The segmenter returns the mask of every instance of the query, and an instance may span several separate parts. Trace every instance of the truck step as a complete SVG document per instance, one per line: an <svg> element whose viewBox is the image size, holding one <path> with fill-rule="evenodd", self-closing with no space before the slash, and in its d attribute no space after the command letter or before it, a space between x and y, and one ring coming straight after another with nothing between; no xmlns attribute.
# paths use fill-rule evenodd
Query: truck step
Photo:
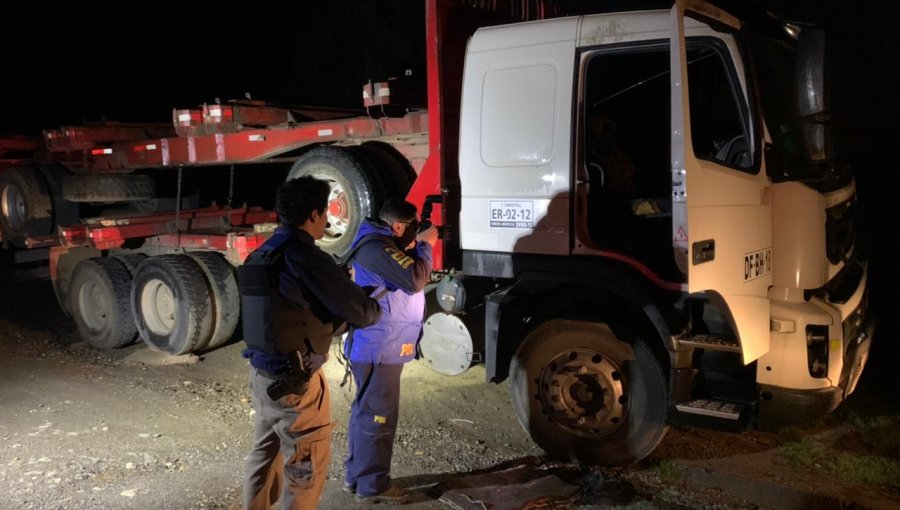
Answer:
<svg viewBox="0 0 900 510"><path fill-rule="evenodd" d="M734 339L710 335L701 334L688 336L679 339L679 345L695 348L740 353L742 348Z"/></svg>
<svg viewBox="0 0 900 510"><path fill-rule="evenodd" d="M745 405L739 403L706 399L696 399L691 401L680 403L675 406L677 410L683 413L700 415L735 421L739 420Z"/></svg>

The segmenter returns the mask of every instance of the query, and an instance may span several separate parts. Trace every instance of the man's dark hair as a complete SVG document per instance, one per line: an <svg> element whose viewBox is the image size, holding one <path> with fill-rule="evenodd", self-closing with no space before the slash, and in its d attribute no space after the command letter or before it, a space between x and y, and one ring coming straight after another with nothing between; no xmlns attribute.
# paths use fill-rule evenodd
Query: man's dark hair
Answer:
<svg viewBox="0 0 900 510"><path fill-rule="evenodd" d="M379 219L387 224L391 224L396 221L408 221L416 219L417 210L416 206L400 198L392 198L385 201L379 212Z"/></svg>
<svg viewBox="0 0 900 510"><path fill-rule="evenodd" d="M330 189L328 182L309 176L304 176L288 180L278 188L275 208L280 224L291 227L297 227L309 219L313 210L323 212L327 208Z"/></svg>

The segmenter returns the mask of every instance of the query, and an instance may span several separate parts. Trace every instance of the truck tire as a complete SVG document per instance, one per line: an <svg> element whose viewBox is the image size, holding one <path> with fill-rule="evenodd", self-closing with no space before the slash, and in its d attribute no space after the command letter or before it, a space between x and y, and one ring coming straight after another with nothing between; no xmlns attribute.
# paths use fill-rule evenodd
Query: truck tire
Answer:
<svg viewBox="0 0 900 510"><path fill-rule="evenodd" d="M616 465L630 464L647 456L655 449L666 433L666 384L660 364L645 343L639 339L630 345L618 339L607 324L560 320L553 320L537 326L526 338L511 361L510 370L510 393L519 422L537 444L551 456L585 464Z"/></svg>
<svg viewBox="0 0 900 510"><path fill-rule="evenodd" d="M52 199L46 184L37 170L31 167L11 168L0 173L0 230L3 241L18 247L25 247L25 238L50 235L54 228Z"/></svg>
<svg viewBox="0 0 900 510"><path fill-rule="evenodd" d="M69 295L72 315L81 337L89 344L98 349L109 350L129 344L135 340L136 333L129 296L131 287L131 276L124 265L119 261L112 258L97 257L81 261L75 268Z"/></svg>
<svg viewBox="0 0 900 510"><path fill-rule="evenodd" d="M59 226L69 226L77 224L80 219L80 212L79 205L64 199L62 195L62 187L63 183L70 175L68 171L63 167L59 166L40 166L38 169L48 186L48 190L51 197L53 212L54 229Z"/></svg>
<svg viewBox="0 0 900 510"><path fill-rule="evenodd" d="M134 312L134 321L141 339L151 348L174 355L179 355L191 352L208 343L212 330L212 302L209 288L197 263L189 257L181 255L161 255L148 258L139 265L133 281L130 299Z"/></svg>
<svg viewBox="0 0 900 510"><path fill-rule="evenodd" d="M405 199L409 191L412 182L409 177L408 172L409 163L404 159L389 145L376 142L370 142L361 145L356 148L369 162L374 172L373 179L380 179L385 183L384 187L385 191L384 199L399 197Z"/></svg>
<svg viewBox="0 0 900 510"><path fill-rule="evenodd" d="M134 276L138 267L147 257L147 255L140 253L125 253L112 256L124 265L128 271L130 276Z"/></svg>
<svg viewBox="0 0 900 510"><path fill-rule="evenodd" d="M178 201L176 197L162 196L158 196L149 199L131 202L127 204L125 211L130 214L140 215L157 213L162 212L171 212L176 210ZM190 195L181 197L181 210L198 209L200 203L199 192L194 192Z"/></svg>
<svg viewBox="0 0 900 510"><path fill-rule="evenodd" d="M318 243L322 249L340 258L347 253L364 219L376 215L383 200L383 189L380 182L374 178L374 172L369 167L368 162L358 155L346 148L330 146L321 146L311 150L299 158L292 167L288 175L288 180L306 175L310 175L329 182L331 189L327 214L329 223L324 236Z"/></svg>
<svg viewBox="0 0 900 510"><path fill-rule="evenodd" d="M234 270L231 264L226 261L224 257L216 253L208 252L191 252L186 255L193 259L202 269L212 294L213 308L213 325L211 337L207 345L197 347L200 349L213 349L226 343L233 335L240 316L240 296Z"/></svg>
<svg viewBox="0 0 900 510"><path fill-rule="evenodd" d="M80 203L109 203L143 201L153 198L156 192L154 182L151 176L138 174L116 174L112 175L70 175L63 181L62 190L63 198L71 202Z"/></svg>

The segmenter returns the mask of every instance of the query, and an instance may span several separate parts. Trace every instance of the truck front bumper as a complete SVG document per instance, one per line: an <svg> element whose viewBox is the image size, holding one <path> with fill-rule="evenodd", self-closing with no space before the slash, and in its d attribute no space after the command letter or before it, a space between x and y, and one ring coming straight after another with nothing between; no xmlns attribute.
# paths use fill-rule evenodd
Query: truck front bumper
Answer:
<svg viewBox="0 0 900 510"><path fill-rule="evenodd" d="M853 316L844 321L844 338L848 344L844 354L843 365L839 383L839 389L843 390L843 398L849 396L855 389L860 376L867 361L872 339L874 335L875 322L870 318L857 317ZM861 314L864 309L860 308L857 312Z"/></svg>
<svg viewBox="0 0 900 510"><path fill-rule="evenodd" d="M866 297L867 269L864 263L855 263L855 267L848 267L849 278L835 278L822 294L800 299L776 299L772 301L773 329L770 351L759 360L757 375L760 393L759 406L760 425L768 428L814 420L833 410L854 391L867 361L876 323L869 314ZM822 352L814 349L815 344L809 328L816 328L828 345L826 373L814 373L812 360L821 358ZM779 330L775 326L789 325L788 330ZM827 328L827 333L822 334L823 328Z"/></svg>

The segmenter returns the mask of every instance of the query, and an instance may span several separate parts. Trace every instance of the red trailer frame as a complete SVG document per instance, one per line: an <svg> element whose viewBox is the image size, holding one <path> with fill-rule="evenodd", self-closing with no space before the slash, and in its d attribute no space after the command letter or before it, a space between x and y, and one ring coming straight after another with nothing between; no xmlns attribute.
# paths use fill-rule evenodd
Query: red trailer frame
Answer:
<svg viewBox="0 0 900 510"><path fill-rule="evenodd" d="M304 148L320 144L357 145L371 140L389 143L409 161L417 176L406 198L430 214L431 221L443 231L434 254L434 268L439 270L452 265L458 236L448 228L457 222L447 214L458 209L458 170L456 162L462 68L467 38L480 26L558 16L562 10L553 0L426 0L425 19L427 75L427 111L410 111L399 117L342 117L348 110L273 107L263 102L244 100L173 111L173 125L105 122L44 131L42 151L35 139L5 139L0 142L0 155L34 152L33 162L62 164L75 174L129 173L138 170L172 167L218 166L293 161ZM61 246L70 249L79 245L103 250L118 247L127 239L155 237L169 247L225 250L226 237L190 234L213 219L227 218L232 227L247 227L255 221L273 221L272 213L256 209L223 209L214 207L204 210L113 219L92 224L60 228L60 235L26 240L29 247ZM364 91L365 105L374 113L390 103L390 81L365 85ZM0 168L30 159L16 158L1 161ZM241 262L248 252L239 249L235 262ZM314 120L295 121L295 117Z"/></svg>

